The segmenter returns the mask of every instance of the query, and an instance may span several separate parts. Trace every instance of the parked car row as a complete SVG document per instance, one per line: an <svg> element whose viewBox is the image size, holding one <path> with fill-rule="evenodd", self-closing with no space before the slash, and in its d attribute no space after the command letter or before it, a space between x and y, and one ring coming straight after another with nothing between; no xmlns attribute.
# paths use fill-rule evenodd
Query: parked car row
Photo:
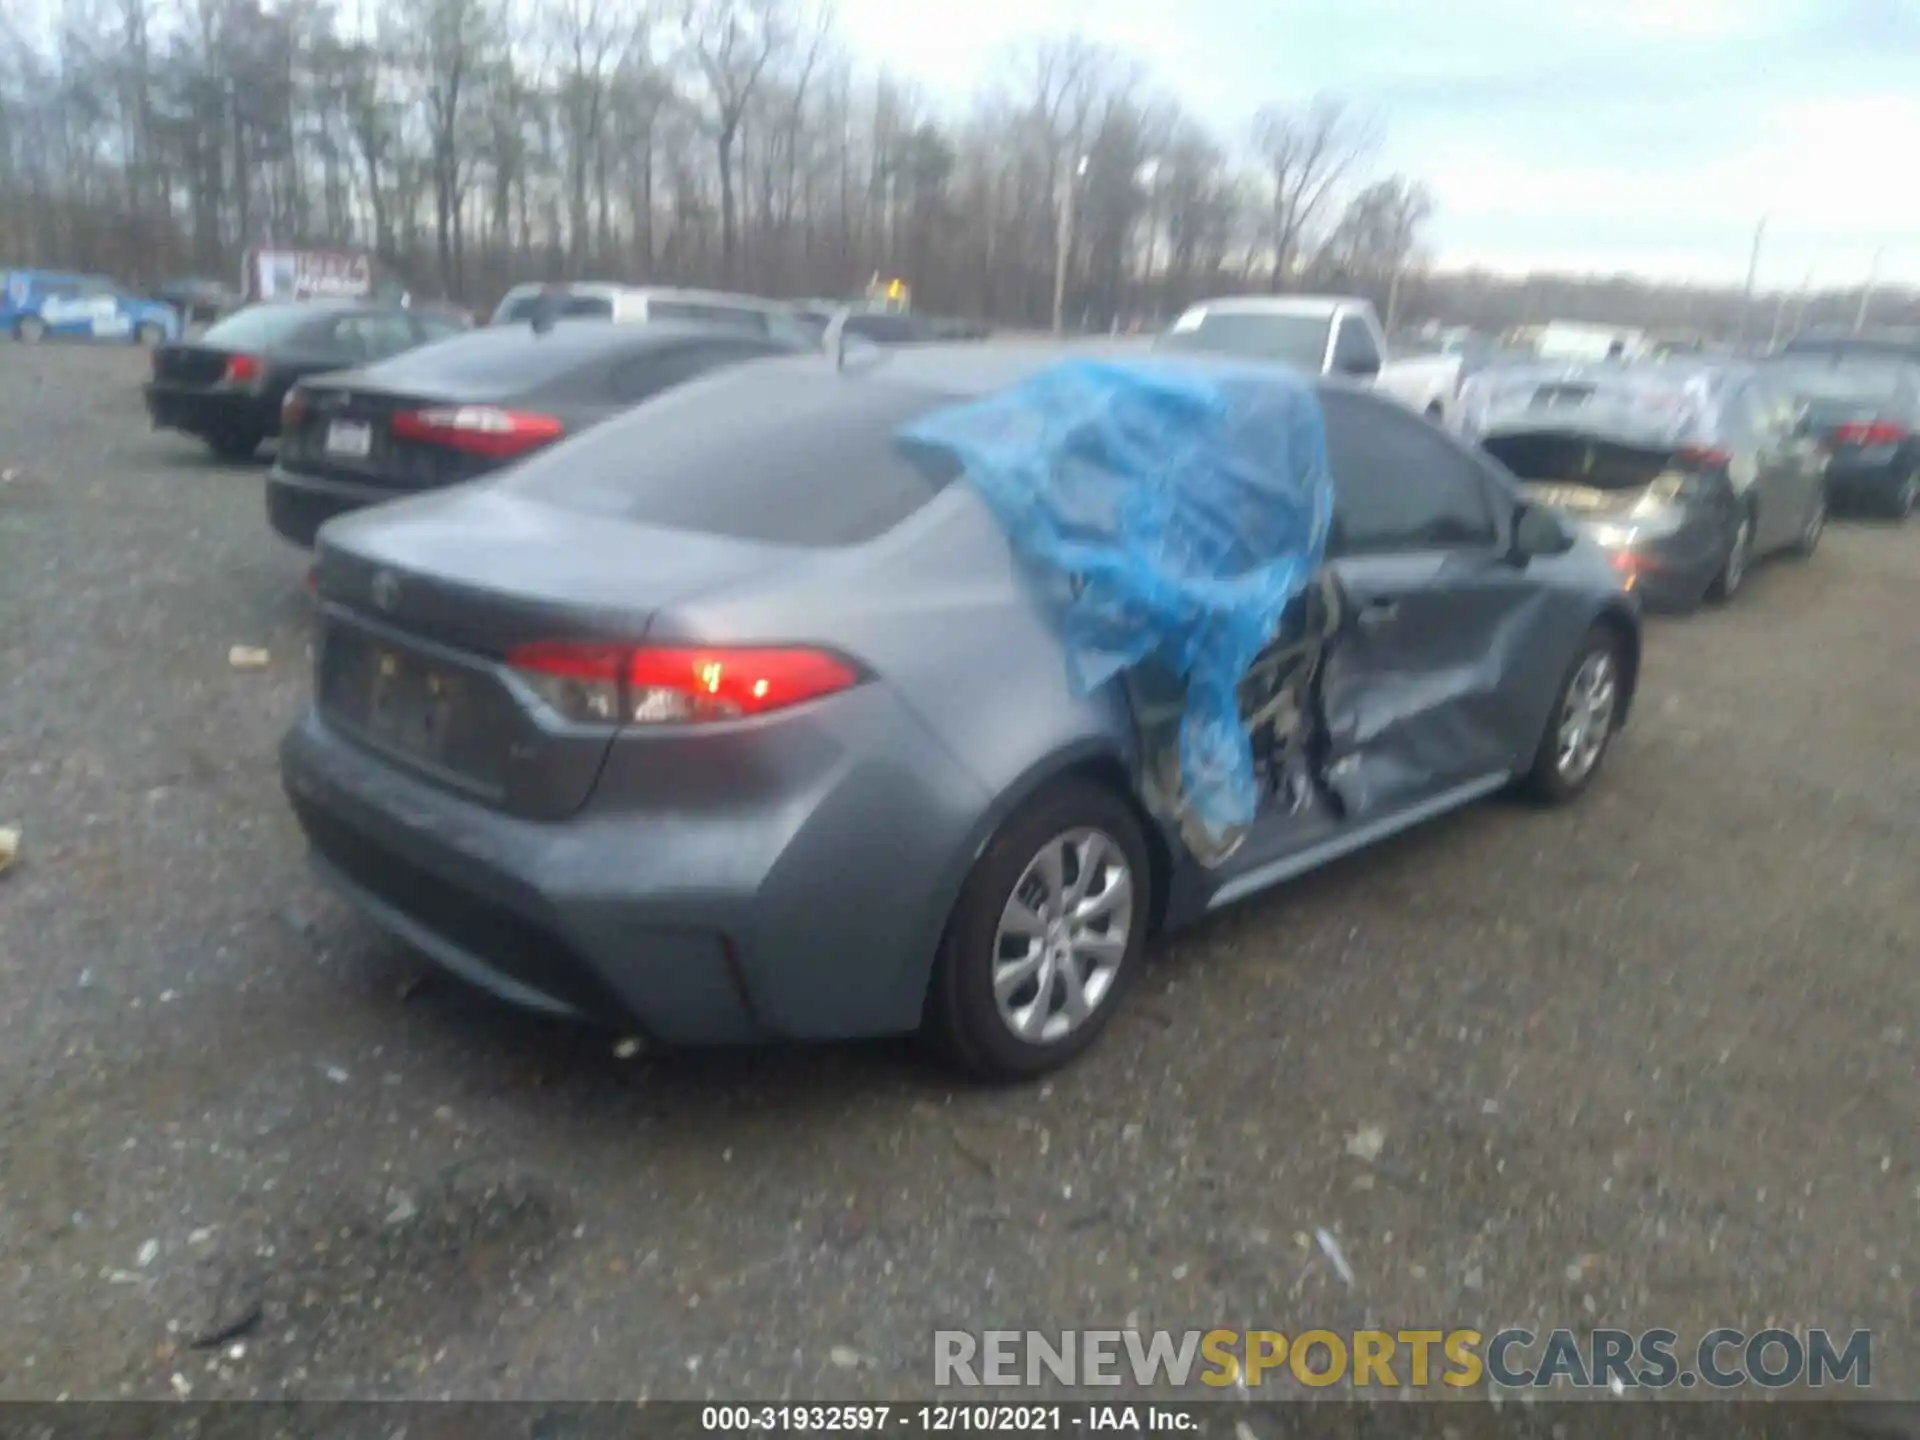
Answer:
<svg viewBox="0 0 1920 1440"><path fill-rule="evenodd" d="M1413 370L1446 393L1438 416L1396 383L1365 302L1207 306L1150 352L1101 351L1187 397L1165 503L1178 510L1196 450L1219 464L1224 391L1287 402L1321 444L1331 492L1312 583L1281 618L1260 666L1288 665L1287 701L1240 691L1259 798L1231 844L1208 850L1165 807L1165 779L1143 762L1141 692L1121 681L1076 687L1055 595L1030 583L1032 560L952 452L907 436L929 414L1019 391L1087 349L907 342L847 364L783 307L751 298L566 285L510 295L487 327L435 337L424 318L382 306L322 302L254 307L154 354L153 418L235 455L279 434L265 493L272 529L313 552L315 694L281 751L285 788L322 874L368 915L452 972L513 1003L681 1045L922 1033L974 1074L1017 1079L1060 1066L1095 1040L1140 970L1146 939L1503 788L1567 802L1589 787L1633 706L1644 604L1732 595L1761 554L1816 549L1831 496L1872 495L1911 509L1914 386L1906 357L1809 342L1766 364L1488 365L1454 394L1451 369ZM1144 416L1118 417L1130 448L1147 443Z"/></svg>

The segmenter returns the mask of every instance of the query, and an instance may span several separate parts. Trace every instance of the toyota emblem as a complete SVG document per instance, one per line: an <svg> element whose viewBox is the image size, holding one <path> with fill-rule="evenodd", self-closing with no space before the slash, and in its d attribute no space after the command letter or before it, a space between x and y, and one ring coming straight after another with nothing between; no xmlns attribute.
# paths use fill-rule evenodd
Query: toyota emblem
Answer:
<svg viewBox="0 0 1920 1440"><path fill-rule="evenodd" d="M391 571L382 570L375 573L371 583L371 597L376 607L383 612L392 612L398 604L400 592L399 580Z"/></svg>

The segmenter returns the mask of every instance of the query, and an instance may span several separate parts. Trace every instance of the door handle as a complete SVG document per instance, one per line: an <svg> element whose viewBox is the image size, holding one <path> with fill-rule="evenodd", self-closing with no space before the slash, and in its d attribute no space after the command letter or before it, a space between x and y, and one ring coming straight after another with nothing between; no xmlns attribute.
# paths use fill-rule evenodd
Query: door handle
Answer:
<svg viewBox="0 0 1920 1440"><path fill-rule="evenodd" d="M1364 630L1378 629L1391 621L1397 616L1399 609L1399 600L1389 597L1375 597L1368 600L1360 610L1357 617L1357 624Z"/></svg>

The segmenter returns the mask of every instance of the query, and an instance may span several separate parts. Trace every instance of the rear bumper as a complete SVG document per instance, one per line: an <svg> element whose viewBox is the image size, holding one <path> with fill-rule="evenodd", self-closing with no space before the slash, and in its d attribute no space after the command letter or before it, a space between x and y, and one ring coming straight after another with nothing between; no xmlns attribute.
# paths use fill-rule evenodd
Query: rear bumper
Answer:
<svg viewBox="0 0 1920 1440"><path fill-rule="evenodd" d="M902 730L893 700L877 694L834 743L804 729L772 765L800 769L778 799L755 807L689 806L685 798L661 793L643 812L594 800L566 822L546 823L508 815L417 777L351 741L310 710L282 742L282 780L321 874L366 914L449 970L524 1008L629 1027L670 1044L730 1044L782 1037L823 1039L903 1033L916 1027L964 836L986 799L936 754L920 752L910 769L875 730ZM624 762L616 755L606 763L617 793Z"/></svg>
<svg viewBox="0 0 1920 1440"><path fill-rule="evenodd" d="M1882 462L1867 464L1835 458L1828 468L1827 481L1830 502L1835 508L1849 510L1862 508L1883 511L1891 506L1912 471L1912 462L1901 455Z"/></svg>
<svg viewBox="0 0 1920 1440"><path fill-rule="evenodd" d="M1602 545L1615 569L1634 576L1634 590L1647 610L1661 612L1685 611L1698 605L1726 559L1708 528L1691 524L1664 536L1636 536L1629 544Z"/></svg>
<svg viewBox="0 0 1920 1440"><path fill-rule="evenodd" d="M269 522L277 534L293 544L311 549L320 526L334 517L388 501L406 498L416 492L293 473L275 464L266 479L266 502Z"/></svg>
<svg viewBox="0 0 1920 1440"><path fill-rule="evenodd" d="M149 381L142 386L146 406L154 428L174 430L200 437L237 433L255 433L268 437L278 432L278 403L248 392L195 390Z"/></svg>

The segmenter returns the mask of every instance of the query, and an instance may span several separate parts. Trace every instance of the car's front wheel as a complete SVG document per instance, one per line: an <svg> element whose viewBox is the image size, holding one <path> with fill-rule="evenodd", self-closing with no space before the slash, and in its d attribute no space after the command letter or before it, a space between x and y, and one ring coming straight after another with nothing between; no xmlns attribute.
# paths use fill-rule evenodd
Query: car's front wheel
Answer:
<svg viewBox="0 0 1920 1440"><path fill-rule="evenodd" d="M27 316L17 322L15 328L15 337L21 343L36 344L42 341L46 334L46 324L36 316Z"/></svg>
<svg viewBox="0 0 1920 1440"><path fill-rule="evenodd" d="M1141 963L1147 928L1150 876L1145 842L1131 806L1113 792L1089 781L1069 780L1050 787L1018 810L1001 828L974 865L949 921L934 973L926 1026L929 1036L959 1065L984 1079L1017 1080L1039 1075L1066 1063L1098 1038Z"/></svg>
<svg viewBox="0 0 1920 1440"><path fill-rule="evenodd" d="M1536 797L1555 803L1567 802L1585 790L1597 774L1619 722L1625 677L1622 645L1616 630L1602 623L1589 631L1566 671L1523 786Z"/></svg>

